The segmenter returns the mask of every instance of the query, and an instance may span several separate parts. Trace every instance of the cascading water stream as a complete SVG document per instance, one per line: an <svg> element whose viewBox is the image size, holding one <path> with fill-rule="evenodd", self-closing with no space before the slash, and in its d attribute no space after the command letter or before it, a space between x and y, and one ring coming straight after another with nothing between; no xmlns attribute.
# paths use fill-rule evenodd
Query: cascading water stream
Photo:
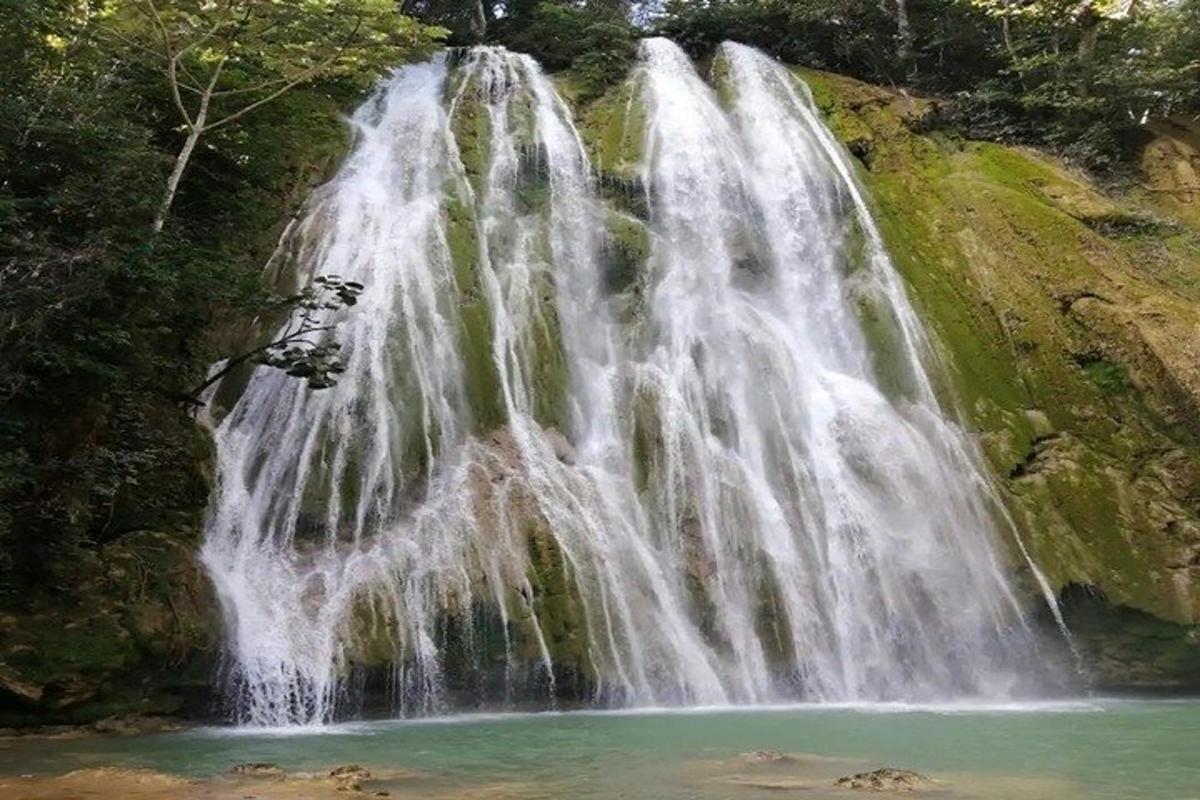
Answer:
<svg viewBox="0 0 1200 800"><path fill-rule="evenodd" d="M791 699L864 701L1006 696L1017 690L1035 644L997 555L997 511L964 434L941 413L922 360L925 344L848 163L794 78L755 50L725 44L714 66L715 92L671 42L647 39L632 83L644 113L642 175L649 213L637 225L651 246L618 311L603 279L611 223L568 108L532 59L492 47L401 69L353 118L359 141L336 179L319 192L280 250L300 282L330 272L365 285L360 304L338 321L347 369L335 387L316 393L276 371L260 367L217 428L218 481L204 554L227 620L233 699L240 721L268 725L329 721L360 685L386 674L398 713L426 713L465 703L729 704Z"/></svg>

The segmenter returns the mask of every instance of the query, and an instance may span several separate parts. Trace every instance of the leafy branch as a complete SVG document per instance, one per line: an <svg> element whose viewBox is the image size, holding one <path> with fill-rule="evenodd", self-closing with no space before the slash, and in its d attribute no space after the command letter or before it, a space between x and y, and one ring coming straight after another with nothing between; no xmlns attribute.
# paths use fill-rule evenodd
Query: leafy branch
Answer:
<svg viewBox="0 0 1200 800"><path fill-rule="evenodd" d="M253 363L285 371L287 375L305 380L310 388L316 390L328 388L336 384L336 376L345 371L345 365L340 356L341 346L338 341L320 335L336 330L336 323L328 322L328 315L355 304L364 287L361 283L345 280L337 275L320 275L296 294L278 300L277 305L292 310L288 324L277 338L270 342L228 359L222 367L193 389L181 396L182 401L193 406L205 405L200 398L205 391L243 364Z"/></svg>
<svg viewBox="0 0 1200 800"><path fill-rule="evenodd" d="M103 34L122 43L126 51L149 57L149 65L164 78L179 125L185 134L153 220L154 231L162 229L174 203L181 180L201 140L208 132L235 122L298 87L317 80L354 75L362 81L382 72L390 65L429 47L443 32L420 25L402 14L390 0L130 0L115 7Z"/></svg>

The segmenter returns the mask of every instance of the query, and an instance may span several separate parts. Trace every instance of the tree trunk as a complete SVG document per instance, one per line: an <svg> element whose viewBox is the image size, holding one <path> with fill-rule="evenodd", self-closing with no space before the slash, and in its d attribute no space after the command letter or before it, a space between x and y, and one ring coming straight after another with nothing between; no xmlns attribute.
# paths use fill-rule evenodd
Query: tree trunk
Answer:
<svg viewBox="0 0 1200 800"><path fill-rule="evenodd" d="M897 26L897 50L896 55L899 62L905 69L906 75L911 67L914 44L914 39L907 12L907 0L894 0Z"/></svg>
<svg viewBox="0 0 1200 800"><path fill-rule="evenodd" d="M174 201L180 182L200 137L205 131L213 89L221 67L225 63L223 58L218 66L212 80L203 94L197 112L196 119L189 122L189 133L176 159L174 167L168 181L165 193L154 219L153 226L155 233L161 232Z"/></svg>
<svg viewBox="0 0 1200 800"><path fill-rule="evenodd" d="M1094 78L1095 54L1102 18L1089 7L1080 19L1082 29L1077 51L1077 60L1080 72L1080 91L1083 96L1090 96Z"/></svg>
<svg viewBox="0 0 1200 800"><path fill-rule="evenodd" d="M486 12L484 6L484 0L475 0L470 27L470 32L472 37L475 42L481 43L486 39L488 21Z"/></svg>
<svg viewBox="0 0 1200 800"><path fill-rule="evenodd" d="M1010 16L1007 12L1001 17L1002 25L1002 32L1004 45L1011 65L1016 74L1023 91L1028 91L1028 88L1025 77L1025 71L1020 58L1013 41L1011 31L1011 21Z"/></svg>
<svg viewBox="0 0 1200 800"><path fill-rule="evenodd" d="M168 180L164 196L156 213L153 224L153 229L156 233L161 231L173 203L182 177L202 131L201 127L192 127L179 153L176 158L174 167Z"/></svg>

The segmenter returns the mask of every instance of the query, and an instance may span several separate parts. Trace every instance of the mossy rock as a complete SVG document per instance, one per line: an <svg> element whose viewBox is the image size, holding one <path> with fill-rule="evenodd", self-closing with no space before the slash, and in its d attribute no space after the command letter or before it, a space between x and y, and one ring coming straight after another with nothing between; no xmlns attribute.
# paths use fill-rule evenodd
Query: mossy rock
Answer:
<svg viewBox="0 0 1200 800"><path fill-rule="evenodd" d="M597 187L604 198L618 210L642 220L648 219L649 210L646 189L641 175L646 124L645 108L641 95L640 81L636 75L594 101L579 112L578 128L588 150L592 167L596 174Z"/></svg>
<svg viewBox="0 0 1200 800"><path fill-rule="evenodd" d="M601 261L604 286L609 293L639 292L646 279L645 273L651 250L650 231L641 221L627 215L610 212L605 216L605 233L602 246Z"/></svg>
<svg viewBox="0 0 1200 800"><path fill-rule="evenodd" d="M123 535L93 555L80 554L79 581L72 598L37 598L22 608L5 610L0 618L0 725L83 724L112 715L206 713L211 695L220 622L209 584L194 556L197 541L194 533L167 534L140 530Z"/></svg>
<svg viewBox="0 0 1200 800"><path fill-rule="evenodd" d="M589 152L593 166L598 172L625 175L635 174L641 166L646 126L646 113L642 98L640 81L636 77L632 77L613 90L600 97L582 111L579 128Z"/></svg>
<svg viewBox="0 0 1200 800"><path fill-rule="evenodd" d="M569 429L569 407L570 373L560 325L556 302L556 289L548 276L540 282L537 306L534 316L530 352L532 360L530 375L534 402L533 416L542 426L564 431Z"/></svg>
<svg viewBox="0 0 1200 800"><path fill-rule="evenodd" d="M1169 622L1132 608L1111 604L1103 592L1090 585L1070 584L1063 589L1062 612L1072 632L1074 645L1079 650L1084 669L1095 686L1108 691L1139 691L1149 689L1168 689L1178 691L1194 691L1200 687L1200 627Z"/></svg>
<svg viewBox="0 0 1200 800"><path fill-rule="evenodd" d="M491 119L477 76L464 72L449 86L454 102L450 115L450 127L457 145L459 157L466 175L477 193L481 192L490 165Z"/></svg>
<svg viewBox="0 0 1200 800"><path fill-rule="evenodd" d="M477 430L488 430L504 424L506 417L499 374L493 355L491 314L486 304L481 299L462 301L459 306L460 332L460 344L469 402Z"/></svg>
<svg viewBox="0 0 1200 800"><path fill-rule="evenodd" d="M1177 623L1195 622L1200 616L1200 510L1194 502L1200 482L1200 438L1196 435L1200 394L1196 355L1200 353L1200 251L1181 245L1175 226L1147 228L1140 222L1154 216L1134 198L1109 196L1049 157L1027 149L953 140L926 131L929 102L837 76L803 70L816 102L845 144L868 138L871 154L860 174L872 198L879 227L938 350L935 368L947 406L961 409L965 422L978 436L994 476L1036 559L1058 588L1078 583L1096 586L1117 606L1137 609Z"/></svg>
<svg viewBox="0 0 1200 800"><path fill-rule="evenodd" d="M530 521L526 536L530 555L531 571L529 578L533 591L532 604L540 630L554 666L556 690L564 697L585 698L596 680L589 654L588 629L581 599L570 570L570 566L557 542L541 521Z"/></svg>
<svg viewBox="0 0 1200 800"><path fill-rule="evenodd" d="M506 418L499 373L493 354L493 334L491 313L484 296L480 274L480 241L475 211L464 188L451 182L442 206L446 229L446 250L452 262L458 294L459 350L463 365L468 401L478 431L490 430L503 424Z"/></svg>

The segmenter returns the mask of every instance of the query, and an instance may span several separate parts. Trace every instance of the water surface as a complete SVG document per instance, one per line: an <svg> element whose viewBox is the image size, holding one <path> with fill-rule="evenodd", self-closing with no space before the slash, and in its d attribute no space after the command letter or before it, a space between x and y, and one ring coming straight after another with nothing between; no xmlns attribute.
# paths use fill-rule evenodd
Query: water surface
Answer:
<svg viewBox="0 0 1200 800"><path fill-rule="evenodd" d="M938 781L933 789L914 796L981 798L1071 798L1094 800L1180 800L1200 798L1200 701L1105 700L992 706L797 706L761 709L475 715L416 721L381 721L302 729L212 728L143 737L14 742L0 752L0 774L59 773L75 768L102 766L142 767L199 778L224 774L235 764L250 761L273 762L288 770L317 770L352 761L382 773L401 769L412 776L388 785L393 796L552 798L664 798L668 800L776 797L861 797L831 787L836 777L886 765L916 770ZM754 751L776 751L788 757L780 761L746 756Z"/></svg>

